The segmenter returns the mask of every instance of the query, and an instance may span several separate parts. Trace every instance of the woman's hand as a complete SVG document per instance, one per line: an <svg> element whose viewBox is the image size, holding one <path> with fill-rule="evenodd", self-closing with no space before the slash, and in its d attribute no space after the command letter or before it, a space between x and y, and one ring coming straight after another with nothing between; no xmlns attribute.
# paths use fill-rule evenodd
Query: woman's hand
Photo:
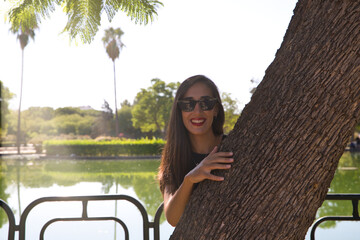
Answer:
<svg viewBox="0 0 360 240"><path fill-rule="evenodd" d="M227 169L231 168L231 163L234 161L232 157L233 153L231 152L217 152L218 148L216 145L215 147L206 158L205 158L192 170L185 176L185 178L193 183L197 183L207 179L215 181L222 181L225 179L222 177L211 174L211 171L217 169Z"/></svg>

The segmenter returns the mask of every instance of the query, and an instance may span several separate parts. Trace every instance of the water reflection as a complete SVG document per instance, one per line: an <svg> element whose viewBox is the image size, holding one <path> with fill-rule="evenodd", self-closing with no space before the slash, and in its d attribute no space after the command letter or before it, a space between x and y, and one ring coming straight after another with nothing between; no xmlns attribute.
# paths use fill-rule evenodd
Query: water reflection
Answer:
<svg viewBox="0 0 360 240"><path fill-rule="evenodd" d="M13 160L0 160L0 198L9 203L17 218L21 213L21 209L26 207L30 202L40 197L54 195L52 191L58 196L66 194L73 195L87 195L110 194L117 193L130 195L134 191L134 197L140 200L146 208L151 220L153 219L156 211L162 200L156 179L156 175L159 164L159 160L58 160L53 159L47 160L42 160L24 161L11 159ZM328 193L360 193L360 154L349 153L347 152L342 157ZM332 215L352 215L352 206L350 201L325 201L317 213L317 217ZM6 227L8 220L4 211L0 210L0 232L8 231L4 227ZM325 229L334 228L339 223L333 222L325 222L318 227ZM118 206L114 202L111 212L116 214ZM166 221L163 216L162 222Z"/></svg>
<svg viewBox="0 0 360 240"><path fill-rule="evenodd" d="M332 181L330 186L329 193L360 193L360 154L347 152L343 154L343 155L340 161L333 180ZM337 201L333 200L331 201L324 201L323 205L319 209L317 213L317 218L325 216L351 216L353 210L351 201ZM336 227L337 222L333 221L326 221L319 226L322 228L332 228Z"/></svg>
<svg viewBox="0 0 360 240"><path fill-rule="evenodd" d="M5 176L6 170L7 172L7 167L5 163L1 161L0 162L0 199L2 199L7 202L10 195L6 193L6 189L8 184L7 182L7 178ZM3 210L0 210L0 228L6 223L8 222L7 216Z"/></svg>
<svg viewBox="0 0 360 240"><path fill-rule="evenodd" d="M0 182L0 198L7 202L10 196L9 192L11 187L16 186L19 206L15 206L20 215L21 209L21 188L29 189L51 188L55 185L66 187L73 187L80 182L97 183L101 183L101 192L89 192L89 194L108 194L111 189L119 185L124 189L132 188L136 195L136 198L142 202L151 218L153 218L158 207L162 203L162 198L156 180L156 174L159 164L159 160L80 160L76 161L72 160L36 160L32 161L10 160L1 161ZM4 212L0 210L0 228L7 222L7 218ZM15 207L14 202L10 202L11 207ZM15 196L15 192L10 193Z"/></svg>

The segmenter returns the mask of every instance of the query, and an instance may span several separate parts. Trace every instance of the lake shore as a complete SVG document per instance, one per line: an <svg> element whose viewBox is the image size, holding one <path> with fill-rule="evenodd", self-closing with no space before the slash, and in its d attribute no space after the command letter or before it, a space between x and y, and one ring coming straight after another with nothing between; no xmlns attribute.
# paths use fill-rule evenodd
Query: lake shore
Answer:
<svg viewBox="0 0 360 240"><path fill-rule="evenodd" d="M100 160L104 159L111 160L130 160L137 159L135 160L144 159L160 159L161 155L143 155L121 156L80 156L72 155L68 156L56 155L47 155L44 153L36 153L35 147L27 146L29 147L21 147L20 154L17 153L17 147L0 147L0 159L14 159L25 160L48 159L55 159L55 160L59 159L66 160L66 159L73 160Z"/></svg>

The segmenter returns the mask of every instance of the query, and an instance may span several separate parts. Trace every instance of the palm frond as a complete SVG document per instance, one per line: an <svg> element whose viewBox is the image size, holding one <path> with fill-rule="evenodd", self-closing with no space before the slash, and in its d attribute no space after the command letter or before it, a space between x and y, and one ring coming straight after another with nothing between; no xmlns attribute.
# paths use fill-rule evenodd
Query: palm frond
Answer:
<svg viewBox="0 0 360 240"><path fill-rule="evenodd" d="M127 16L129 16L135 23L146 24L153 21L155 16L157 15L157 10L159 6L164 6L161 2L154 0L106 0L104 6L105 11L107 14L109 21L111 21L115 15L118 10L125 12Z"/></svg>
<svg viewBox="0 0 360 240"><path fill-rule="evenodd" d="M38 27L41 21L41 18L46 18L50 16L50 12L54 11L55 7L54 3L58 3L60 0L38 0L34 1L30 0L24 0L19 6L12 8L9 12L9 20L12 24L11 31L16 32L20 30L24 31L27 29L34 29Z"/></svg>
<svg viewBox="0 0 360 240"><path fill-rule="evenodd" d="M119 57L120 52L120 48L118 47L115 39L109 43L106 47L106 51L108 55L112 60L112 61L116 61L114 60Z"/></svg>
<svg viewBox="0 0 360 240"><path fill-rule="evenodd" d="M119 28L113 29L115 28L110 27L110 28L105 30L105 34L103 38L102 39L104 45L106 49L106 51L108 55L112 60L112 61L116 61L114 60L119 57L120 51L124 45L121 40L121 36L125 33Z"/></svg>
<svg viewBox="0 0 360 240"><path fill-rule="evenodd" d="M101 15L102 11L105 11L110 22L118 11L122 11L134 21L135 23L146 24L154 20L154 18L157 14L157 8L164 5L162 3L156 0L25 0L18 6L13 8L9 13L9 19L12 25L13 31L18 31L20 27L29 28L34 28L34 26L39 26L41 20L49 17L50 13L54 11L56 5L61 5L68 16L68 21L63 31L68 32L73 40L79 36L83 42L90 43L96 34L100 25Z"/></svg>
<svg viewBox="0 0 360 240"><path fill-rule="evenodd" d="M90 43L93 39L98 30L100 24L102 8L102 0L69 0L66 2L65 11L68 16L68 23L63 30L69 32L71 38L75 39L79 35L82 40L86 43Z"/></svg>
<svg viewBox="0 0 360 240"><path fill-rule="evenodd" d="M29 5L30 6L24 6L20 8L20 7L10 10L9 15L11 23L11 27L10 31L14 33L23 31L24 32L28 29L33 29L37 27L40 21L40 19L36 12L35 8L33 6Z"/></svg>

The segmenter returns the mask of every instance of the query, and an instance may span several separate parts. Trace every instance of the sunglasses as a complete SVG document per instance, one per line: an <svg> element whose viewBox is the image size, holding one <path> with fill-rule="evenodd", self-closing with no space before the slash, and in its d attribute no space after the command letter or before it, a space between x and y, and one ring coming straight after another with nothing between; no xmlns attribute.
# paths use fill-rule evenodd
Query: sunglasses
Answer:
<svg viewBox="0 0 360 240"><path fill-rule="evenodd" d="M199 105L202 111L208 111L213 109L218 101L217 98L209 97L203 97L199 100L187 99L180 100L177 102L180 109L185 112L190 112L194 110L197 103L199 103Z"/></svg>

